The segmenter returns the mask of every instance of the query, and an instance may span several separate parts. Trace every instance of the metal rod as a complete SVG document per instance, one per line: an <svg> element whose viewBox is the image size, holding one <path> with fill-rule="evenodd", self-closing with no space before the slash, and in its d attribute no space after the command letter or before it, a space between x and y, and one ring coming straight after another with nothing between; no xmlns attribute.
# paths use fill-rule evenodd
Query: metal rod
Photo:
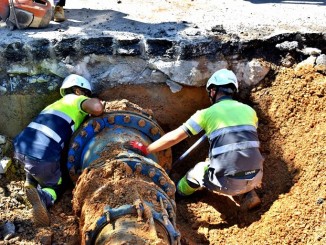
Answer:
<svg viewBox="0 0 326 245"><path fill-rule="evenodd" d="M204 134L201 138L196 141L189 149L180 156L178 160L175 161L172 165L172 167L176 166L178 164L192 151L196 148L205 140L206 140L207 136Z"/></svg>

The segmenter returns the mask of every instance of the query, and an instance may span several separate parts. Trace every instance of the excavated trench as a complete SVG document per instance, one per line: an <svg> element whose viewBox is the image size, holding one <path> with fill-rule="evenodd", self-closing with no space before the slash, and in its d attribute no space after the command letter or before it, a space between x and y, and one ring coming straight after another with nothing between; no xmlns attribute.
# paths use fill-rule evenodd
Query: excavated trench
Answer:
<svg viewBox="0 0 326 245"><path fill-rule="evenodd" d="M148 162L138 155L127 153L122 143L136 137L127 131L116 134L100 133L94 141L101 141L101 145L106 147L90 146L89 154L101 152L100 157L92 161L92 156L86 156L86 169L79 178L73 193L73 208L75 213L80 216L80 235L82 244L86 243L90 235L96 244L122 244L127 242L135 244L239 244L245 235L247 243L257 244L266 243L272 237L276 240L270 243L286 242L292 244L322 244L325 240L325 161L326 77L318 68L310 65L305 65L292 68L280 68L251 90L240 93L237 99L254 107L260 119L259 133L262 144L261 150L265 158L263 186L257 190L263 204L257 209L245 212L228 198L203 190L186 199L174 203L174 185L172 180L177 180L193 165L207 156L207 145L203 144L178 165L171 169L172 154L168 152L163 152L155 158L151 166L147 166ZM142 130L146 123L139 123L138 113L144 113L152 120L156 118L151 110L142 108L126 100L106 101L106 114L101 118L114 128L120 126L125 129L130 124L137 123L135 128ZM172 110L163 109L166 126L172 125L170 121L177 117L178 111L173 110L172 105L167 102L164 106ZM197 138L193 138L173 148L173 160L177 159L193 142ZM89 121L79 132L82 136L88 129L101 131L102 122ZM189 90L175 100L181 100L188 96L192 98L198 96L198 89ZM137 103L156 105L145 97L146 88L139 89L143 96ZM127 205L134 207L144 206L142 211L122 211L121 206ZM119 97L119 92L107 91L105 93ZM171 180L156 163L160 163L170 176ZM165 100L164 94L161 89L160 100ZM154 110L160 115L160 110L153 106ZM164 225L163 216L170 227ZM164 196L165 207L160 200ZM207 100L201 100L202 107ZM128 94L128 90L124 89L124 95ZM163 183L158 179L164 176ZM135 138L143 140L140 135ZM147 88L150 93L153 88ZM169 187L164 187L168 183Z"/></svg>
<svg viewBox="0 0 326 245"><path fill-rule="evenodd" d="M185 63L196 64L201 76L196 77L198 84L183 84L182 89L176 93L168 84L169 78L177 78L176 74L184 73L182 65L177 70L160 71L156 81L151 83L152 76L147 77L147 83L124 83L111 86L109 77L98 81L96 88L99 97L106 101L106 113L112 113L118 118L122 110L123 119L115 129L112 117L106 114L103 119L110 130L102 135L102 119L86 123L85 128L91 128L97 140L107 147L101 154L100 158L86 158L92 153L83 153L87 163L85 167L77 166L77 170L68 164L70 175L76 183L51 210L51 227L32 229L28 203L20 209L13 205L1 206L1 220L13 220L20 229L19 240L25 244L42 243L48 236L54 244L78 244L97 241L99 245L108 242L122 244L126 242L133 244L294 244L326 244L325 200L326 196L326 165L325 161L326 147L326 101L325 97L326 79L325 37L321 34L290 34L276 36L264 41L260 40L245 42L230 40L224 42L214 39L185 48L180 56ZM159 175L152 176L148 168L146 173L138 172L135 162L139 161L139 156L130 156L134 161L128 162L130 158L122 144L134 131L127 130L117 134L121 126L142 114L142 119L159 128L160 135L174 129L184 122L197 110L210 105L203 83L212 67L226 66L236 71L240 78L241 89L236 99L249 104L256 110L259 118L259 135L261 142L261 150L265 159L263 183L257 192L262 201L261 206L249 212L243 211L228 198L205 190L199 191L192 196L174 203L173 182L179 180L193 165L207 157L208 142L203 143L172 169L170 165L197 140L199 136L187 139L166 152L149 160L140 157L145 166L152 166ZM30 81L35 79L35 74L24 73L25 69L15 67L6 75L10 78L1 91L0 103L10 106L0 108L1 134L7 132L10 138L31 119L44 105L60 97L57 93L49 89L61 81L50 72L44 75L52 82L39 84ZM115 58L111 49L109 53L92 54L97 40L86 42L74 39L57 42L54 50L60 58L67 56L69 50L76 47L68 42L78 43L85 56L77 57L80 53L67 62L76 64L88 55L95 59L88 63L90 72L94 74L99 70L104 70L114 63L133 63L142 60L134 57ZM258 82L248 84L244 77L245 67L253 59L260 61L257 70L268 66L269 70ZM149 43L158 56L166 60L174 58L165 56L175 49L174 42L160 41ZM5 49L5 61L19 62L16 54L26 50L24 44L10 44ZM23 175L10 175L10 170L5 179L0 179L7 185L22 186ZM85 135L82 127L74 137ZM137 123L136 129L142 131L143 122ZM41 99L34 101L38 91L42 94ZM163 160L166 172L157 164ZM71 149L78 149L79 142L71 145ZM23 92L16 92L6 88L19 88ZM126 118L125 111L136 113ZM134 45L140 40L133 40L127 49ZM95 143L91 142L86 148L93 147ZM15 69L24 74L14 74ZM38 72L47 70L42 66ZM156 138L148 138L147 143ZM68 163L74 160L68 157ZM154 134L150 131L144 135ZM117 155L123 156L119 161ZM220 59L224 62L213 62ZM163 176L165 180L158 181ZM110 56L106 61L105 56Z"/></svg>
<svg viewBox="0 0 326 245"><path fill-rule="evenodd" d="M228 198L203 190L196 193L191 197L174 203L174 196L162 186L167 183L173 187L173 180L177 180L198 161L207 158L207 142L201 145L184 160L172 169L170 164L174 161L199 138L190 138L175 146L170 153L162 153L163 157L157 157L145 162L153 164L165 178L165 182L154 181L152 176L137 173L135 165L128 165L125 154L122 161L117 160L116 156L126 151L120 144L116 145L116 138L129 139L122 134L105 136L98 134L97 139L108 148L92 163L88 160L85 168L75 186L72 193L68 192L51 210L51 227L31 230L27 228L19 234L21 241L32 244L50 235L56 244L75 244L86 243L91 236L98 244L131 242L133 244L172 244L178 241L182 244L325 244L325 214L326 174L325 155L326 101L325 96L326 82L325 71L315 65L300 64L290 68L276 67L256 86L245 88L238 94L237 99L252 106L257 112L260 120L258 129L261 142L261 150L265 158L263 185L256 191L262 200L262 206L249 212L244 212ZM166 132L176 127L197 110L210 105L204 88L185 87L180 93L172 94L167 86L156 85L154 86L128 86L106 90L100 96L106 101L106 112L116 115L121 112L141 113L148 120L154 120L153 125L162 127L159 132ZM101 122L91 122L83 126L77 133L83 135L83 130L88 127L100 132ZM154 163L163 161L167 164L169 179L163 169ZM16 214L31 219L26 211L11 210ZM115 121L106 113L104 119L111 127ZM111 214L111 222L101 223L101 217L109 220ZM2 212L1 216L4 220L9 213ZM118 208L124 205L131 205L122 210ZM98 225L103 229L94 233ZM120 122L129 123L128 117ZM139 209L129 209L138 205ZM123 211L124 218L119 217ZM146 124L138 122L138 126ZM94 238L94 234L100 238Z"/></svg>

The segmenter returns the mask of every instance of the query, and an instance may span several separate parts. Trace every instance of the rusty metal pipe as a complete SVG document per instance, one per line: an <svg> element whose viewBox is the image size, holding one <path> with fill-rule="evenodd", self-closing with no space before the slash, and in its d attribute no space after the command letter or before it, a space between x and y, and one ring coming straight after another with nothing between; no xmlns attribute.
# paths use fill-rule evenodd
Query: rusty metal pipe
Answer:
<svg viewBox="0 0 326 245"><path fill-rule="evenodd" d="M176 205L174 199L175 185L166 172L171 169L172 160L171 149L145 157L124 148L124 144L132 140L137 140L145 144L149 144L162 136L164 132L153 118L145 114L131 111L111 111L102 116L88 119L72 138L68 154L68 167L71 178L76 184L73 194L73 209L80 218L80 229L82 244L122 244L126 243L135 244L180 244L180 234L176 227Z"/></svg>

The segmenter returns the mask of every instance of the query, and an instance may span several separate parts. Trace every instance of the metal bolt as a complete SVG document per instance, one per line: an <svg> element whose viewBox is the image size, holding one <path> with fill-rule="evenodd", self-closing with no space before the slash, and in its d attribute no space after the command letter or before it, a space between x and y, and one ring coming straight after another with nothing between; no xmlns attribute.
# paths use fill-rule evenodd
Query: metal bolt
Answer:
<svg viewBox="0 0 326 245"><path fill-rule="evenodd" d="M124 119L123 119L125 123L129 123L131 119L129 115L125 115Z"/></svg>
<svg viewBox="0 0 326 245"><path fill-rule="evenodd" d="M68 157L68 161L71 162L75 162L75 158L74 155L71 155Z"/></svg>
<svg viewBox="0 0 326 245"><path fill-rule="evenodd" d="M101 127L100 123L95 120L94 120L92 124L93 128L94 128L94 132L99 132Z"/></svg>
<svg viewBox="0 0 326 245"><path fill-rule="evenodd" d="M140 127L144 127L146 124L145 120L141 119L142 120L139 120L138 124Z"/></svg>
<svg viewBox="0 0 326 245"><path fill-rule="evenodd" d="M174 199L170 199L170 201L175 211L176 207L176 203ZM173 196L168 196L171 197Z"/></svg>
<svg viewBox="0 0 326 245"><path fill-rule="evenodd" d="M110 212L108 211L106 212L105 213L106 221L109 222L111 221Z"/></svg>
<svg viewBox="0 0 326 245"><path fill-rule="evenodd" d="M86 130L82 130L80 133L80 134L82 137L86 137L87 135L87 131Z"/></svg>
<svg viewBox="0 0 326 245"><path fill-rule="evenodd" d="M169 197L172 197L174 194L173 190L171 189L173 188L167 187L165 191Z"/></svg>
<svg viewBox="0 0 326 245"><path fill-rule="evenodd" d="M164 199L166 198L162 199L162 204L165 209L169 208L168 207L168 203L166 199Z"/></svg>
<svg viewBox="0 0 326 245"><path fill-rule="evenodd" d="M115 116L109 116L107 119L108 123L110 124L114 124L115 122Z"/></svg>
<svg viewBox="0 0 326 245"><path fill-rule="evenodd" d="M156 191L152 191L151 193L151 197L154 199L157 199L157 192Z"/></svg>
<svg viewBox="0 0 326 245"><path fill-rule="evenodd" d="M155 169L153 168L151 168L148 173L148 176L151 178L155 176Z"/></svg>
<svg viewBox="0 0 326 245"><path fill-rule="evenodd" d="M152 127L150 131L152 135L156 135L159 131L160 130L156 127L153 127L153 129Z"/></svg>
<svg viewBox="0 0 326 245"><path fill-rule="evenodd" d="M79 144L77 142L73 142L72 147L75 151L76 150L79 148Z"/></svg>
<svg viewBox="0 0 326 245"><path fill-rule="evenodd" d="M86 231L85 234L85 239L87 245L90 241L91 239L91 237L90 232L88 231Z"/></svg>
<svg viewBox="0 0 326 245"><path fill-rule="evenodd" d="M162 175L159 179L160 186L161 185L165 185L166 184L166 180Z"/></svg>
<svg viewBox="0 0 326 245"><path fill-rule="evenodd" d="M142 164L141 163L137 163L135 166L135 172L140 173L142 169Z"/></svg>
<svg viewBox="0 0 326 245"><path fill-rule="evenodd" d="M134 203L135 209L136 207L138 218L137 216L137 221L140 221L138 222L142 221L142 218L143 212L141 208L142 207L142 203L140 199L137 199Z"/></svg>

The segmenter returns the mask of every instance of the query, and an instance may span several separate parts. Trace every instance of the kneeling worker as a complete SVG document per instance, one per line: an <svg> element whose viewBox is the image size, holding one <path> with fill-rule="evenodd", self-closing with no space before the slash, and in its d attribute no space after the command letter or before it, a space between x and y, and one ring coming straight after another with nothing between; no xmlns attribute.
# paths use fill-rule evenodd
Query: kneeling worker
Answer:
<svg viewBox="0 0 326 245"><path fill-rule="evenodd" d="M91 84L85 78L75 74L72 74L65 78L60 89L61 99L49 105L37 115L34 119L14 140L14 157L23 164L26 174L26 180L24 185L27 198L33 209L33 217L34 221L37 226L47 226L51 223L48 210L63 192L65 187L63 182L62 173L60 166L62 156L68 144L73 133L77 130L84 120L90 114L96 116L102 115L104 109L103 105L99 99L90 97L92 93Z"/></svg>
<svg viewBox="0 0 326 245"><path fill-rule="evenodd" d="M209 161L200 162L185 175L177 184L177 194L181 196L187 196L192 194L197 190L205 187L212 191L231 197L246 194L244 203L241 206L246 209L250 209L255 207L261 203L260 199L254 190L255 188L260 186L263 174L263 158L259 149L260 144L257 132L258 119L255 110L248 105L238 102L231 97L238 91L238 82L236 76L232 71L225 69L221 69L214 73L208 81L206 88L212 105L208 108L198 111L193 115L181 126L158 139L147 147L140 142L134 141L130 142L130 148L144 155L157 152L171 147L190 136L198 134L204 130L210 142L209 155Z"/></svg>

